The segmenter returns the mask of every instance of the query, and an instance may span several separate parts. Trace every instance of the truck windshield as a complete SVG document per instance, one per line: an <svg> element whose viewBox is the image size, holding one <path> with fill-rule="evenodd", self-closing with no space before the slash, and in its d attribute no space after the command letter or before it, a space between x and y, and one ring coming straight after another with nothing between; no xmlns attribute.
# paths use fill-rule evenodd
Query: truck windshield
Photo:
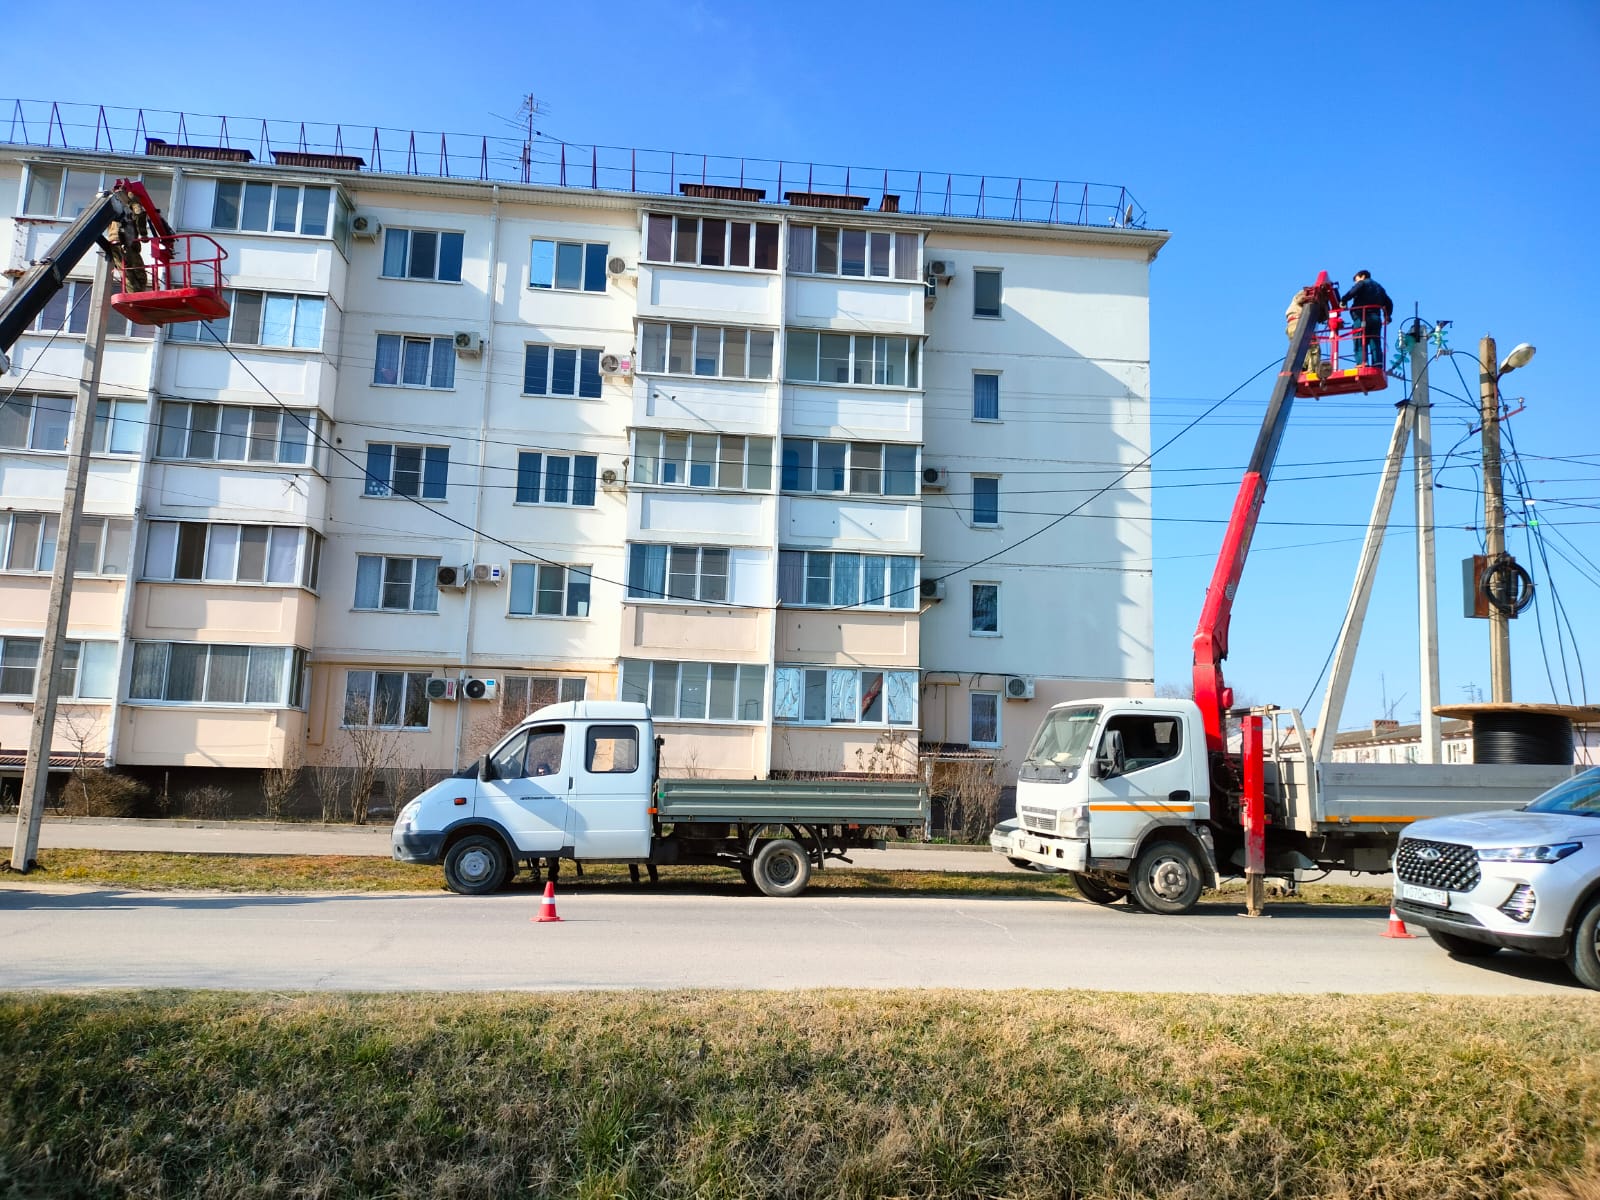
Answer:
<svg viewBox="0 0 1600 1200"><path fill-rule="evenodd" d="M1524 810L1530 812L1571 814L1600 817L1600 768L1593 768L1550 790L1526 806Z"/></svg>
<svg viewBox="0 0 1600 1200"><path fill-rule="evenodd" d="M1046 716L1032 743L1024 762L1031 765L1076 766L1082 761L1088 747L1101 711L1101 707L1092 705L1051 711Z"/></svg>

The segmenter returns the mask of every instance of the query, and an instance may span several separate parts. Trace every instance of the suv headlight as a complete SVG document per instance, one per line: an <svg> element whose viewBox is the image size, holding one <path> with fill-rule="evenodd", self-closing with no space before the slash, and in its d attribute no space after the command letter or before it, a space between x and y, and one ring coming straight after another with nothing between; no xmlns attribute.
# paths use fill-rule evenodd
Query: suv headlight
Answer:
<svg viewBox="0 0 1600 1200"><path fill-rule="evenodd" d="M1580 850L1582 842L1564 842L1554 844L1478 849L1476 853L1479 860L1489 862L1508 862L1549 864L1557 862Z"/></svg>

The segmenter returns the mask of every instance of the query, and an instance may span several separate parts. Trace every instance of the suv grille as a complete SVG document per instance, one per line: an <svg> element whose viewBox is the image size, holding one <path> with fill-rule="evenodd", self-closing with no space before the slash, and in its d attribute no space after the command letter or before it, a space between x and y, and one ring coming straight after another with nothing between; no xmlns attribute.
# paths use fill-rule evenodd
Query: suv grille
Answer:
<svg viewBox="0 0 1600 1200"><path fill-rule="evenodd" d="M1471 891L1478 885L1481 877L1475 850L1469 846L1416 839L1402 839L1396 857L1396 874L1402 882L1455 892Z"/></svg>
<svg viewBox="0 0 1600 1200"><path fill-rule="evenodd" d="M1024 807L1019 810L1022 821L1025 828L1051 833L1055 832L1057 825L1056 814L1050 810L1028 808Z"/></svg>

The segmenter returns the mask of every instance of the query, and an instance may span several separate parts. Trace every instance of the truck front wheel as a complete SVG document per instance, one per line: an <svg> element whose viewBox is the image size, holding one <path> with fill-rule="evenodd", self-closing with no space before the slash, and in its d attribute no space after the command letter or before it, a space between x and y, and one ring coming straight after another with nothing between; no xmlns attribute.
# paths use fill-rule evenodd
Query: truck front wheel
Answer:
<svg viewBox="0 0 1600 1200"><path fill-rule="evenodd" d="M790 839L777 839L764 844L753 861L752 872L756 887L766 895L774 897L790 897L800 894L808 884L811 868L809 856L798 843Z"/></svg>
<svg viewBox="0 0 1600 1200"><path fill-rule="evenodd" d="M1187 845L1173 841L1158 841L1146 847L1138 857L1130 877L1131 888L1135 900L1149 912L1166 915L1176 915L1189 911L1197 902L1203 887L1203 877L1200 864L1195 854Z"/></svg>
<svg viewBox="0 0 1600 1200"><path fill-rule="evenodd" d="M446 885L451 891L465 895L484 895L498 890L505 884L508 873L508 861L504 848L496 837L475 833L463 838L452 846L445 856L444 871Z"/></svg>

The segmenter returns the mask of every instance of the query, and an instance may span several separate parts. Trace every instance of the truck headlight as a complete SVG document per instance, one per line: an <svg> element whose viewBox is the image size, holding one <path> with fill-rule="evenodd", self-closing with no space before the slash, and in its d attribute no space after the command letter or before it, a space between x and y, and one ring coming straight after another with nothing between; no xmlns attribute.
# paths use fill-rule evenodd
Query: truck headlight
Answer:
<svg viewBox="0 0 1600 1200"><path fill-rule="evenodd" d="M407 803L400 812L397 818L397 825L403 829L409 829L413 824L420 805L420 801L414 800Z"/></svg>
<svg viewBox="0 0 1600 1200"><path fill-rule="evenodd" d="M1090 810L1086 803L1064 806L1059 811L1059 820L1058 829L1062 834L1076 839L1085 840L1090 836Z"/></svg>
<svg viewBox="0 0 1600 1200"><path fill-rule="evenodd" d="M1548 864L1557 862L1580 850L1582 842L1564 842L1555 844L1477 849L1478 860L1488 862L1507 862Z"/></svg>

